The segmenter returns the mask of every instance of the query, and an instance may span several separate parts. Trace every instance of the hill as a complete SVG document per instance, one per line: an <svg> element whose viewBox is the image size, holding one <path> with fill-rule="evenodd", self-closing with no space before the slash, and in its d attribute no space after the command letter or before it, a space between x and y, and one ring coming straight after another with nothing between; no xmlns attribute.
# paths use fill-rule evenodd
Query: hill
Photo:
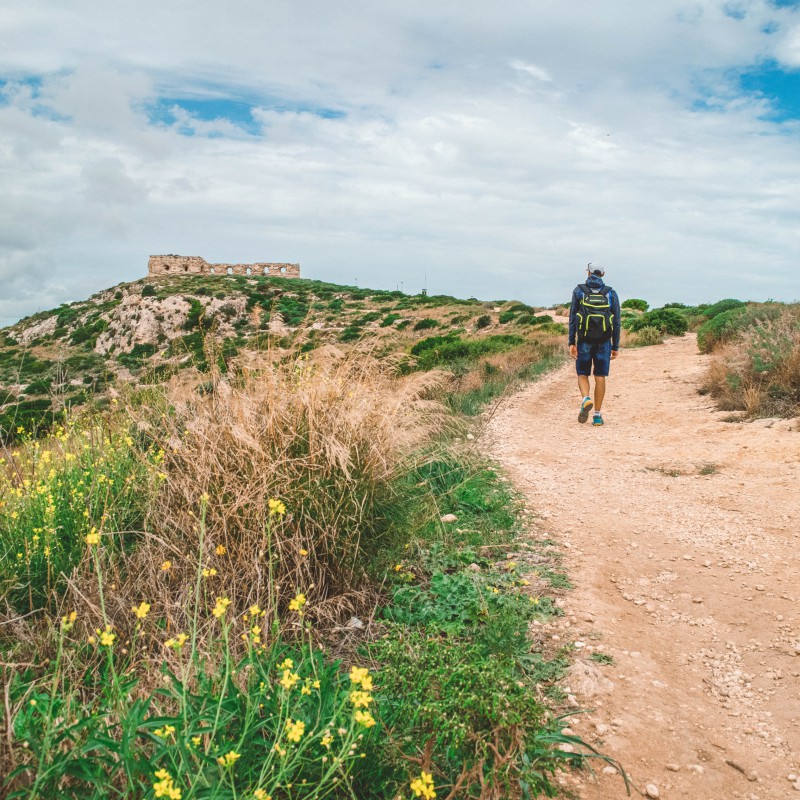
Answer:
<svg viewBox="0 0 800 800"><path fill-rule="evenodd" d="M91 402L103 405L118 382L138 384L159 382L184 369L209 370L211 361L223 372L249 352L298 345L306 352L326 343L346 347L364 342L383 354L406 351L431 334L487 340L498 333L512 333L526 341L532 333L563 333L563 329L525 304L503 301L493 302L343 286L310 280L244 276L218 277L188 276L120 284L82 301L37 313L0 332L0 427L7 437L22 428L40 425L61 409Z"/></svg>

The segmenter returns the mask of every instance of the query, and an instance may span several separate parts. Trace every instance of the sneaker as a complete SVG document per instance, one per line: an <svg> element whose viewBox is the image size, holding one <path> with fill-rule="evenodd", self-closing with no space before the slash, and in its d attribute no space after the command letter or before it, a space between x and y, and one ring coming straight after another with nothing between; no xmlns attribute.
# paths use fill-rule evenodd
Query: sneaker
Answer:
<svg viewBox="0 0 800 800"><path fill-rule="evenodd" d="M593 406L593 404L590 398L587 398L582 401L578 417L578 421L581 423L585 423L588 419L589 413Z"/></svg>
<svg viewBox="0 0 800 800"><path fill-rule="evenodd" d="M593 426L604 426L604 421L600 413L595 413L593 416L593 423L592 421Z"/></svg>

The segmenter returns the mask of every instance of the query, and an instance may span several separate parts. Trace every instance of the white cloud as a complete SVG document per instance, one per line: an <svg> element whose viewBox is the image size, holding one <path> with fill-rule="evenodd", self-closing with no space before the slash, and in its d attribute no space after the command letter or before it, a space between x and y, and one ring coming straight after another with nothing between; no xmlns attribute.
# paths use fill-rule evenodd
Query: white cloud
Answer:
<svg viewBox="0 0 800 800"><path fill-rule="evenodd" d="M793 299L800 167L797 124L766 121L767 100L742 95L734 75L770 57L792 64L799 14L756 0L734 6L713 0L632 5L621 0L578 0L565 8L503 0L498 3L458 2L386 4L238 0L224 8L209 1L96 5L85 0L9 0L0 20L9 34L0 59L6 102L0 105L0 166L6 179L0 201L0 319L8 323L18 316L143 274L150 252L183 252L217 260L300 260L308 276L385 287L419 288L427 273L428 290L544 303L566 298L586 261L599 259L622 294L658 301L711 299L724 295ZM248 100L254 104L248 129L235 118L202 118L179 98ZM174 104L171 121L152 122L147 110L164 97Z"/></svg>

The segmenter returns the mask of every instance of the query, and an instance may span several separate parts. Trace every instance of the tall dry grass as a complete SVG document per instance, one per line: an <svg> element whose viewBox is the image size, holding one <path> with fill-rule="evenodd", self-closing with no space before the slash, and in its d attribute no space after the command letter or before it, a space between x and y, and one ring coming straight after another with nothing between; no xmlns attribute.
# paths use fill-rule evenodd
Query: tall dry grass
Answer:
<svg viewBox="0 0 800 800"><path fill-rule="evenodd" d="M743 411L749 416L777 416L790 417L800 414L800 305L794 304L782 308L774 318L755 319L751 325L738 332L735 337L714 349L714 356L707 371L702 388L714 398L721 410Z"/></svg>
<svg viewBox="0 0 800 800"><path fill-rule="evenodd" d="M443 373L426 373L397 377L393 364L356 351L346 355L332 348L322 348L309 357L292 354L277 363L269 354L238 372L235 379L180 376L162 391L153 391L147 404L130 410L141 433L165 453L160 468L161 486L150 503L144 534L136 549L115 560L115 592L107 605L112 616L130 620L130 603L142 600L158 605L170 630L183 630L188 622L197 574L202 575L202 589L207 597L225 596L239 610L255 604L267 611L266 626L276 626L296 593L306 594L317 622L342 619L364 608L371 595L362 571L364 551L380 546L380 537L390 535L399 499L395 479L406 455L447 423L443 407L431 398L443 381ZM205 523L200 525L201 504L205 507Z"/></svg>

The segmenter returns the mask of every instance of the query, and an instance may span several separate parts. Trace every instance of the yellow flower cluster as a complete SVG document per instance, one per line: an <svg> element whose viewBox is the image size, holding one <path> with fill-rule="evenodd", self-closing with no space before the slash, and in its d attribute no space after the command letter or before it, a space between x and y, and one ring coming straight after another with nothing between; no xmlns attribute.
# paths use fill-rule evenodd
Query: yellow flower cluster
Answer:
<svg viewBox="0 0 800 800"><path fill-rule="evenodd" d="M136 617L140 620L146 618L151 608L151 604L143 601L136 607L132 607L132 611Z"/></svg>
<svg viewBox="0 0 800 800"><path fill-rule="evenodd" d="M286 507L284 503L279 500L272 498L271 497L268 501L269 512L270 516L281 516L285 515L286 511Z"/></svg>
<svg viewBox="0 0 800 800"><path fill-rule="evenodd" d="M296 743L300 741L305 732L305 722L298 720L293 722L291 718L286 719L286 734L288 741Z"/></svg>
<svg viewBox="0 0 800 800"><path fill-rule="evenodd" d="M267 794L267 792L263 789L259 788L254 791L253 796L253 800L272 800L272 796Z"/></svg>
<svg viewBox="0 0 800 800"><path fill-rule="evenodd" d="M411 781L410 787L415 797L421 797L427 800L435 800L436 796L432 775L422 770L420 776Z"/></svg>
<svg viewBox="0 0 800 800"><path fill-rule="evenodd" d="M349 676L352 685L361 689L354 688L349 694L349 699L355 709L354 718L356 722L368 728L372 727L377 723L369 711L360 710L368 708L375 700L370 692L373 688L373 681L368 669L354 666L351 670Z"/></svg>
<svg viewBox="0 0 800 800"><path fill-rule="evenodd" d="M224 616L228 607L231 602L228 598L218 597L217 596L215 605L212 610L212 614L218 619Z"/></svg>
<svg viewBox="0 0 800 800"><path fill-rule="evenodd" d="M62 617L61 624L62 630L67 633L73 626L77 618L77 612L73 611L68 614L70 615L65 615Z"/></svg>
<svg viewBox="0 0 800 800"><path fill-rule="evenodd" d="M168 798L168 800L181 800L182 794L180 789L174 786L173 779L165 769L160 769L155 774L155 778L159 779L153 784L154 794L156 798Z"/></svg>
<svg viewBox="0 0 800 800"><path fill-rule="evenodd" d="M307 599L305 595L301 593L298 593L293 600L290 601L289 605L289 609L298 613L302 615L303 609L307 602Z"/></svg>
<svg viewBox="0 0 800 800"><path fill-rule="evenodd" d="M165 739L169 738L175 734L176 730L174 726L170 725L165 725L164 727L154 730L154 734L160 738Z"/></svg>
<svg viewBox="0 0 800 800"><path fill-rule="evenodd" d="M187 634L183 633L179 633L176 637L166 640L164 644L165 647L177 650L181 649L189 638Z"/></svg>
<svg viewBox="0 0 800 800"><path fill-rule="evenodd" d="M99 544L100 540L100 536L95 527L92 527L89 533L85 536L85 540L87 544L91 546Z"/></svg>
<svg viewBox="0 0 800 800"><path fill-rule="evenodd" d="M217 758L217 762L222 766L226 768L231 768L235 763L241 756L241 755L232 750L224 755Z"/></svg>

